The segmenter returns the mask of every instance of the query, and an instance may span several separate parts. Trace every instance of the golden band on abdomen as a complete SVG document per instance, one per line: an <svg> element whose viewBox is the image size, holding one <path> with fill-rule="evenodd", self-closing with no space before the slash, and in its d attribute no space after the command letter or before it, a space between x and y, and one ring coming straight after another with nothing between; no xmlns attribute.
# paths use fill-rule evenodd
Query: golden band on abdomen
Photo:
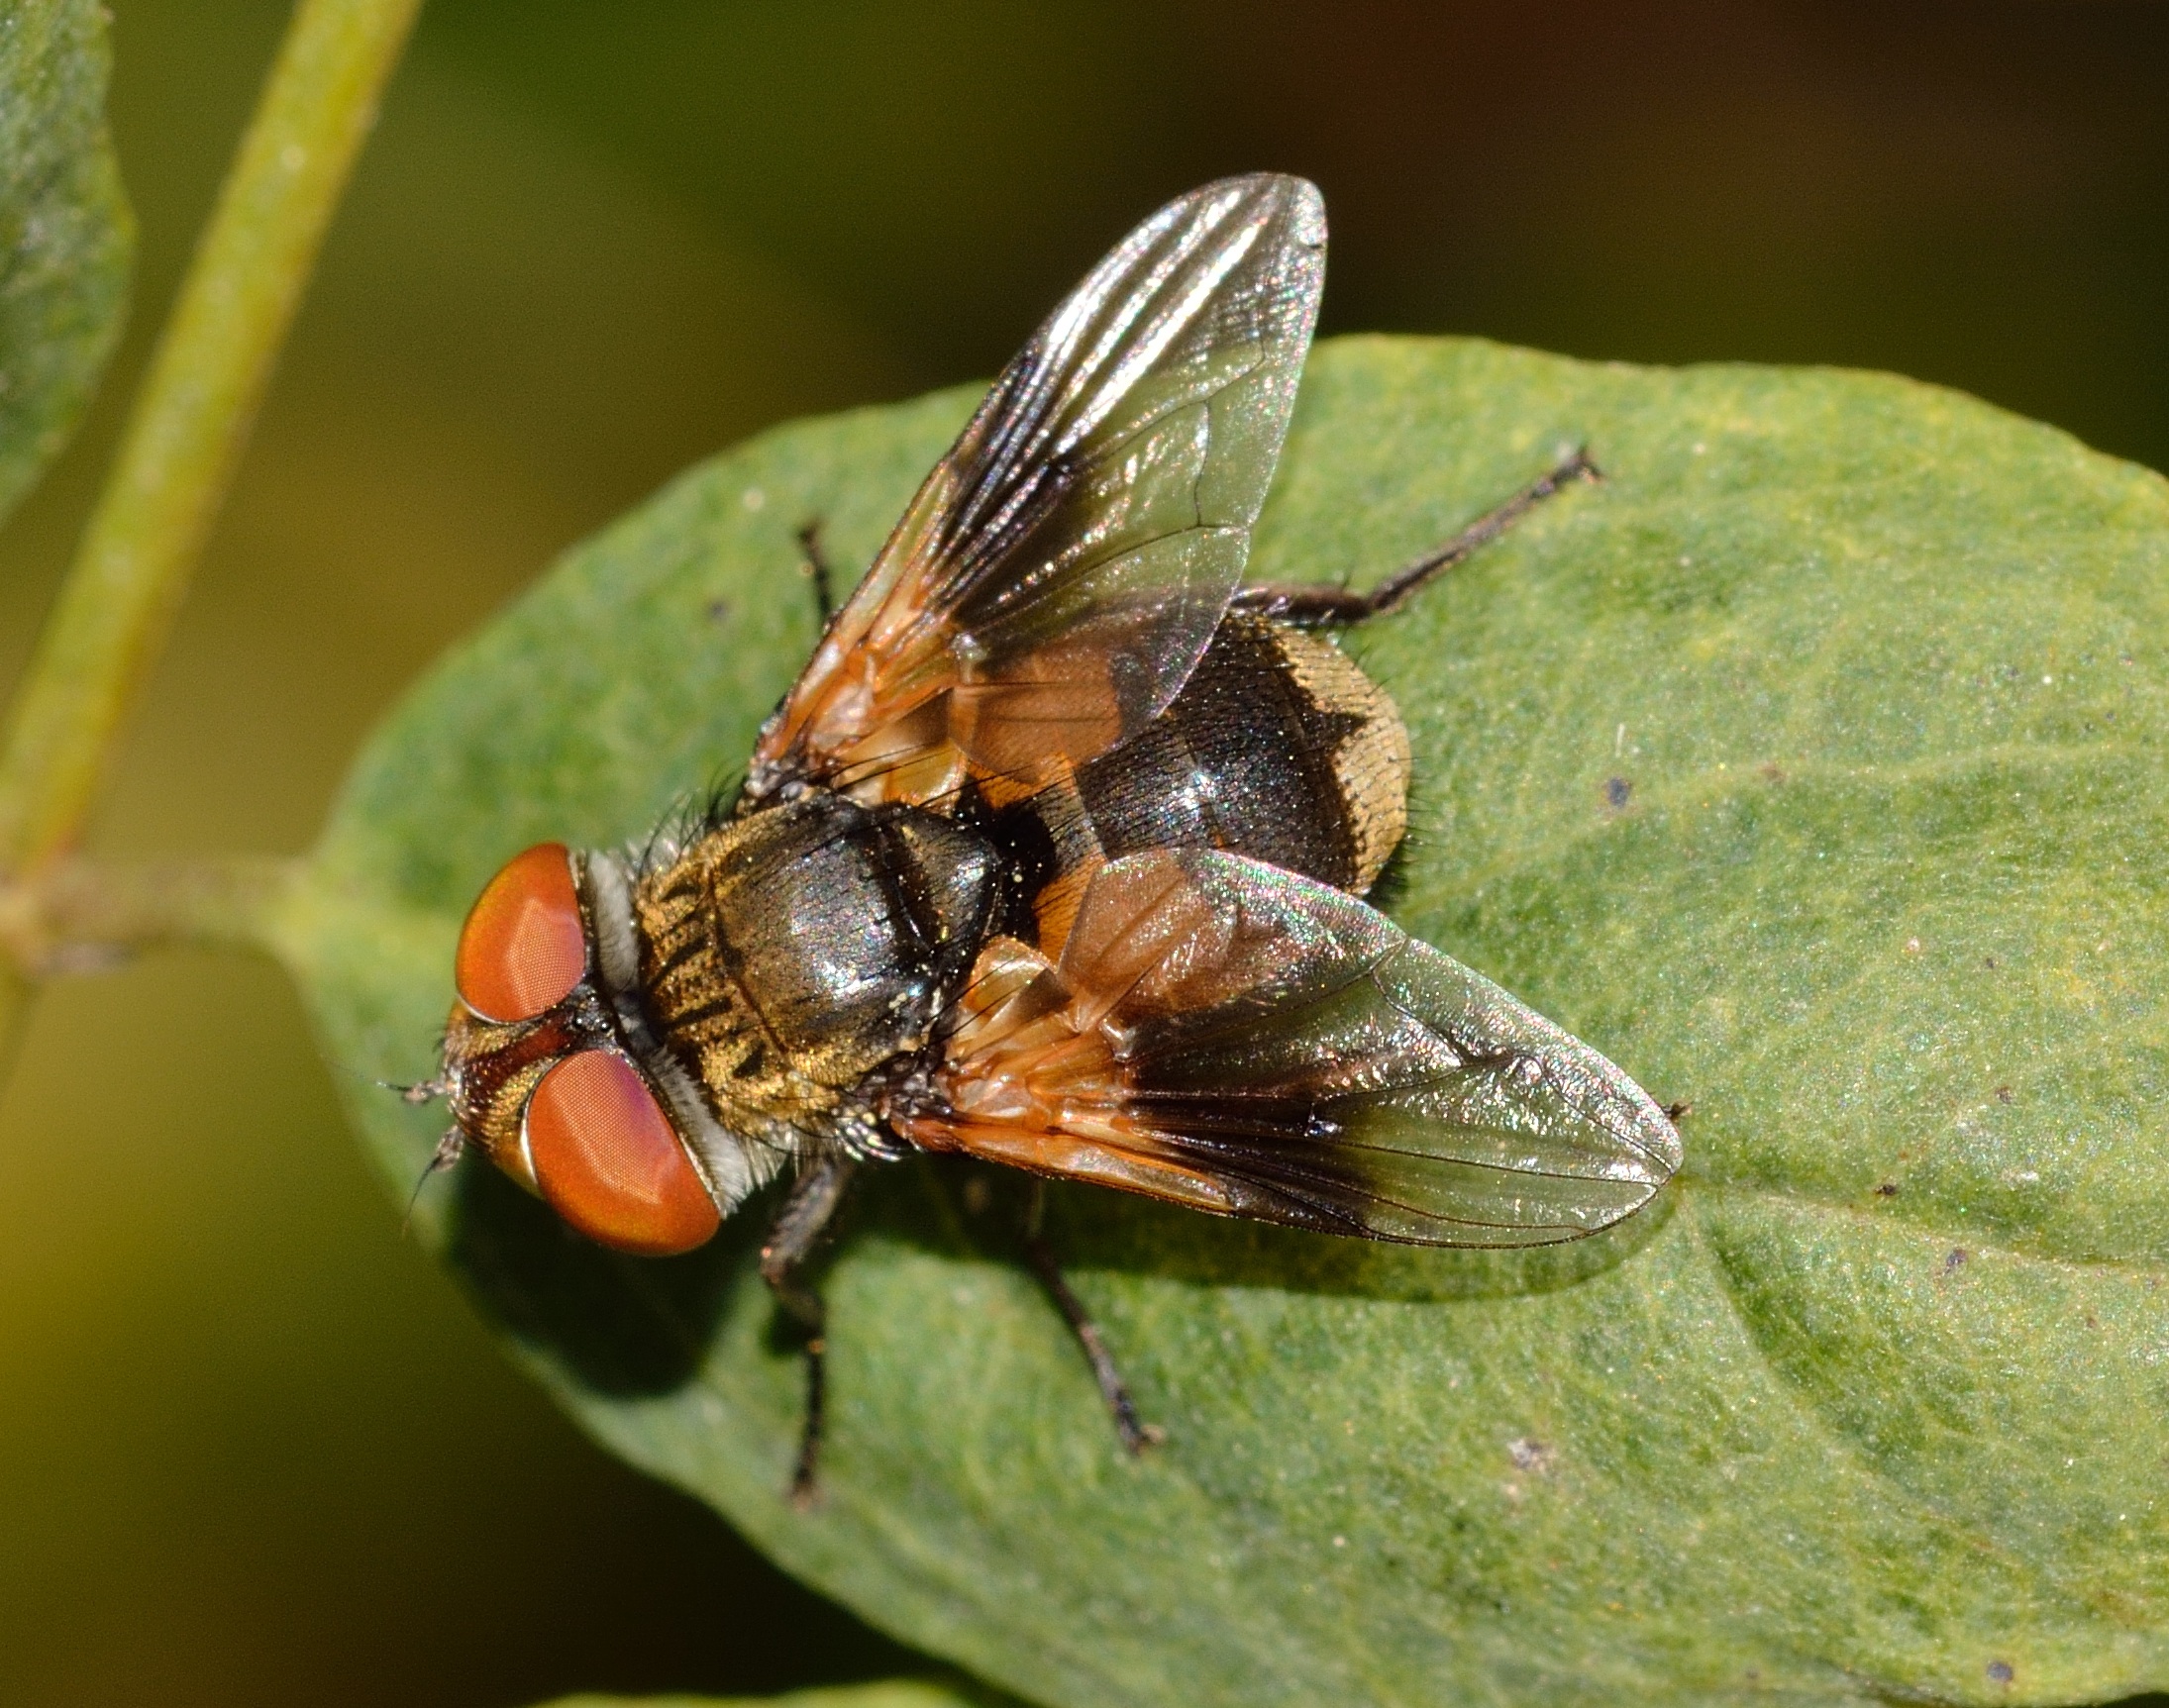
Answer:
<svg viewBox="0 0 2169 1708"><path fill-rule="evenodd" d="M1336 646L1321 637L1240 610L1230 610L1183 692L1141 733L1074 772L1076 799L1105 859L1151 849L1210 848L1257 858L1358 895L1367 891L1402 838L1410 760L1406 733L1391 701Z"/></svg>

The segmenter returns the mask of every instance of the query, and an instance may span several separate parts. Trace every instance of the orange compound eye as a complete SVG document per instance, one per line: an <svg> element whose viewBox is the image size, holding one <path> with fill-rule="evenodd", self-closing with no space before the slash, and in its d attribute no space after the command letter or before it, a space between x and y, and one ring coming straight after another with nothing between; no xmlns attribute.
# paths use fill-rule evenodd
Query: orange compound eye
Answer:
<svg viewBox="0 0 2169 1708"><path fill-rule="evenodd" d="M721 1220L675 1132L639 1072L617 1054L590 1049L564 1059L542 1078L527 1107L526 1134L537 1182L545 1198L569 1225L601 1244L638 1255L661 1256L691 1251L714 1235Z"/></svg>
<svg viewBox="0 0 2169 1708"><path fill-rule="evenodd" d="M486 1019L509 1023L532 1019L556 1005L579 982L586 969L586 943L568 854L563 844L549 843L531 848L508 862L485 887L464 925L456 956L456 987L468 1007Z"/></svg>

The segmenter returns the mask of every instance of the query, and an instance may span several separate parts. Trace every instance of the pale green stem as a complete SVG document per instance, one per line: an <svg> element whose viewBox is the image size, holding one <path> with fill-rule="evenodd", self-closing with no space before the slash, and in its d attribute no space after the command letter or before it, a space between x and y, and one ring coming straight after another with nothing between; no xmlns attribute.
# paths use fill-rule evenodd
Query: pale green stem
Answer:
<svg viewBox="0 0 2169 1708"><path fill-rule="evenodd" d="M137 399L123 444L17 695L0 752L0 870L26 872L67 848L78 835L122 726L144 689L233 472L329 221L416 13L420 0L301 0Z"/></svg>
<svg viewBox="0 0 2169 1708"><path fill-rule="evenodd" d="M146 949L182 946L243 947L277 953L286 910L306 871L303 860L257 856L104 865L67 857L49 860L17 880L0 879L0 1080L11 1070L30 997L40 981L53 976L109 970Z"/></svg>
<svg viewBox="0 0 2169 1708"><path fill-rule="evenodd" d="M123 725L144 691L232 475L330 220L421 0L301 0L135 403L125 438L11 708L0 753L0 870L31 881L77 838ZM0 1047L10 1040L41 961L16 954L0 965Z"/></svg>
<svg viewBox="0 0 2169 1708"><path fill-rule="evenodd" d="M266 856L102 863L66 857L48 862L23 880L0 884L0 954L9 969L25 979L105 970L144 949L182 946L275 949L283 911L306 870L302 859Z"/></svg>

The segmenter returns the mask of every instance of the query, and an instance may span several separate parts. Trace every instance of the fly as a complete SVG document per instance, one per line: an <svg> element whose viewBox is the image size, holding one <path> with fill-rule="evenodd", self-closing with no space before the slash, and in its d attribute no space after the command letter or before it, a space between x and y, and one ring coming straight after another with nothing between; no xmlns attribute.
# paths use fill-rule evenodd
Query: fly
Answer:
<svg viewBox="0 0 2169 1708"><path fill-rule="evenodd" d="M735 802L637 855L544 844L515 856L486 886L462 930L440 1078L454 1121L439 1163L471 1146L602 1245L657 1256L697 1248L761 1185L788 1173L794 1182L761 1256L763 1275L808 1334L808 1412L794 1489L812 1490L823 1398L821 1303L794 1273L863 1166L918 1152L949 1153L1314 1232L1419 1245L1512 1247L1579 1239L1639 1210L1679 1166L1682 1146L1668 1114L1612 1062L1363 902L1405 830L1410 744L1393 701L1320 632L1386 613L1593 466L1578 453L1367 595L1329 586L1240 587L1251 536L1284 440L1322 286L1326 225L1312 184L1263 173L1211 183L1162 207L1102 259L1016 355L918 493L760 736ZM1154 1440L1034 1225L1026 1251L1082 1342L1127 1446ZM811 530L802 536L821 592L827 581Z"/></svg>

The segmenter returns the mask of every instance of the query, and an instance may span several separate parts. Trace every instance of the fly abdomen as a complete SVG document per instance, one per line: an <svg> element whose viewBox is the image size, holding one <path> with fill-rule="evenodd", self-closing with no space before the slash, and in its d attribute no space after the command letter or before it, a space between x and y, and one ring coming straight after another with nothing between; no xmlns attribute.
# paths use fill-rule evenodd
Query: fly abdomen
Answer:
<svg viewBox="0 0 2169 1708"><path fill-rule="evenodd" d="M1001 850L1011 892L997 929L1051 951L1059 945L1084 884L1101 862L1152 850L1207 848L1255 858L1361 896L1368 890L1404 835L1410 755L1406 732L1391 700L1337 647L1316 635L1238 608L1227 612L1192 676L1165 712L1138 733L1035 796L989 815L985 831Z"/></svg>

